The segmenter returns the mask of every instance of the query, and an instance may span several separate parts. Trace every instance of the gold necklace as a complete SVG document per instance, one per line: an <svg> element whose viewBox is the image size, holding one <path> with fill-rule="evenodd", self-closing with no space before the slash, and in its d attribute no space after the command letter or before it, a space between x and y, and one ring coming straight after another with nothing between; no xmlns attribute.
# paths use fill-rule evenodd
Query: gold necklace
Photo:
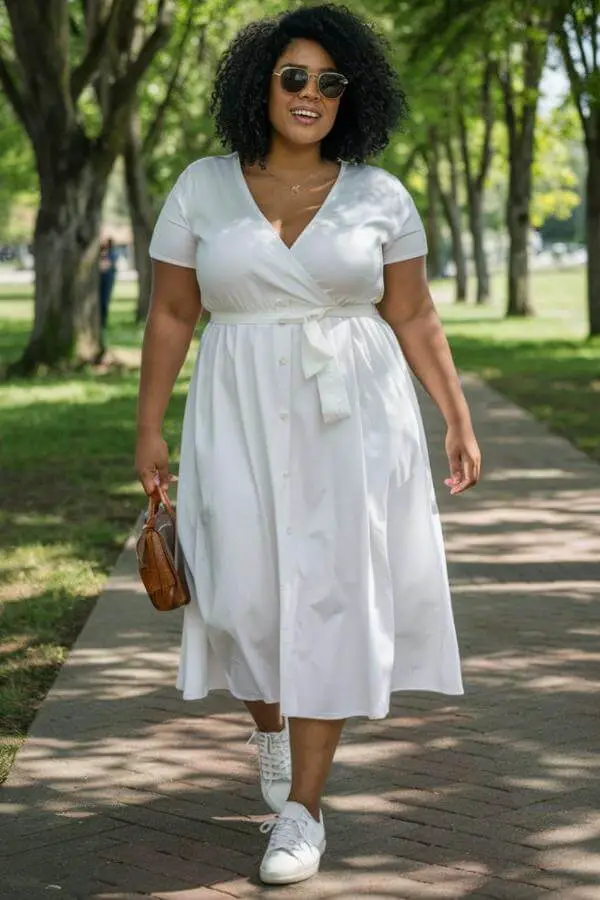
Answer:
<svg viewBox="0 0 600 900"><path fill-rule="evenodd" d="M267 167L265 165L265 171L275 180L279 182L288 188L295 197L300 192L304 185L318 173L312 172L302 180L300 182L291 184L280 177L273 172Z"/></svg>

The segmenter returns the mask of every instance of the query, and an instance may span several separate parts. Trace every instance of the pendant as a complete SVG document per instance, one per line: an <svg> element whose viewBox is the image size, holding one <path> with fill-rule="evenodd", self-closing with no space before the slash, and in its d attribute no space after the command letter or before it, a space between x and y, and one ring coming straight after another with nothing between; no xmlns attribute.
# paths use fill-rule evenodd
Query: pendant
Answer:
<svg viewBox="0 0 600 900"><path fill-rule="evenodd" d="M296 185L291 185L290 188L292 194L297 195L299 192L301 188L301 184L294 184Z"/></svg>

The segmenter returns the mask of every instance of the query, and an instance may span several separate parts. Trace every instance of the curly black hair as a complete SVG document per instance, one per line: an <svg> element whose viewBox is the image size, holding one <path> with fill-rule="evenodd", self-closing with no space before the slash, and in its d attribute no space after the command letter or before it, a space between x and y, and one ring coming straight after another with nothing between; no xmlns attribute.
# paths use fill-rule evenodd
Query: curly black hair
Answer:
<svg viewBox="0 0 600 900"><path fill-rule="evenodd" d="M274 65L292 40L302 38L314 41L323 47L333 59L337 69L349 78L349 84L342 98L334 127L322 142L321 152L324 159L361 163L384 148L395 128L407 113L407 102L396 73L386 58L387 43L372 27L343 6L324 4L300 9L256 21L243 28L234 39L219 61L211 102L217 133L224 147L237 152L243 163L264 163L269 149L271 129L268 113L268 93Z"/></svg>

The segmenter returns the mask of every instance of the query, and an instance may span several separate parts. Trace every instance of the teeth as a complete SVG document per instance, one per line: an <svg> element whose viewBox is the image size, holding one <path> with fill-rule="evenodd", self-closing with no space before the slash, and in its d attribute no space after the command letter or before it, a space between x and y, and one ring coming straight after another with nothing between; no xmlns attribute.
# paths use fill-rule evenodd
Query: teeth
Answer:
<svg viewBox="0 0 600 900"><path fill-rule="evenodd" d="M293 109L291 114L306 116L313 118L319 118L319 115L315 112L311 110L305 109L299 108L301 109Z"/></svg>

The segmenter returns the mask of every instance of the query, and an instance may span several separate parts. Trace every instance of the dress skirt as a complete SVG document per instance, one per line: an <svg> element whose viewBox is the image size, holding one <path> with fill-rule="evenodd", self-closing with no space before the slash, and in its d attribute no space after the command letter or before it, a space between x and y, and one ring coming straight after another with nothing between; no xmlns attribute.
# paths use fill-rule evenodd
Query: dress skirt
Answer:
<svg viewBox="0 0 600 900"><path fill-rule="evenodd" d="M335 354L348 395L351 414L331 424L324 421L313 379L307 379L302 366L302 324L208 324L204 333L185 410L178 492L178 527L193 600L185 610L178 686L186 700L200 699L213 689L227 689L238 699L280 702L283 715L315 718L386 717L392 691L421 690L460 695L463 690L441 529L421 417L409 370L392 329L380 316L322 320L320 326Z"/></svg>

